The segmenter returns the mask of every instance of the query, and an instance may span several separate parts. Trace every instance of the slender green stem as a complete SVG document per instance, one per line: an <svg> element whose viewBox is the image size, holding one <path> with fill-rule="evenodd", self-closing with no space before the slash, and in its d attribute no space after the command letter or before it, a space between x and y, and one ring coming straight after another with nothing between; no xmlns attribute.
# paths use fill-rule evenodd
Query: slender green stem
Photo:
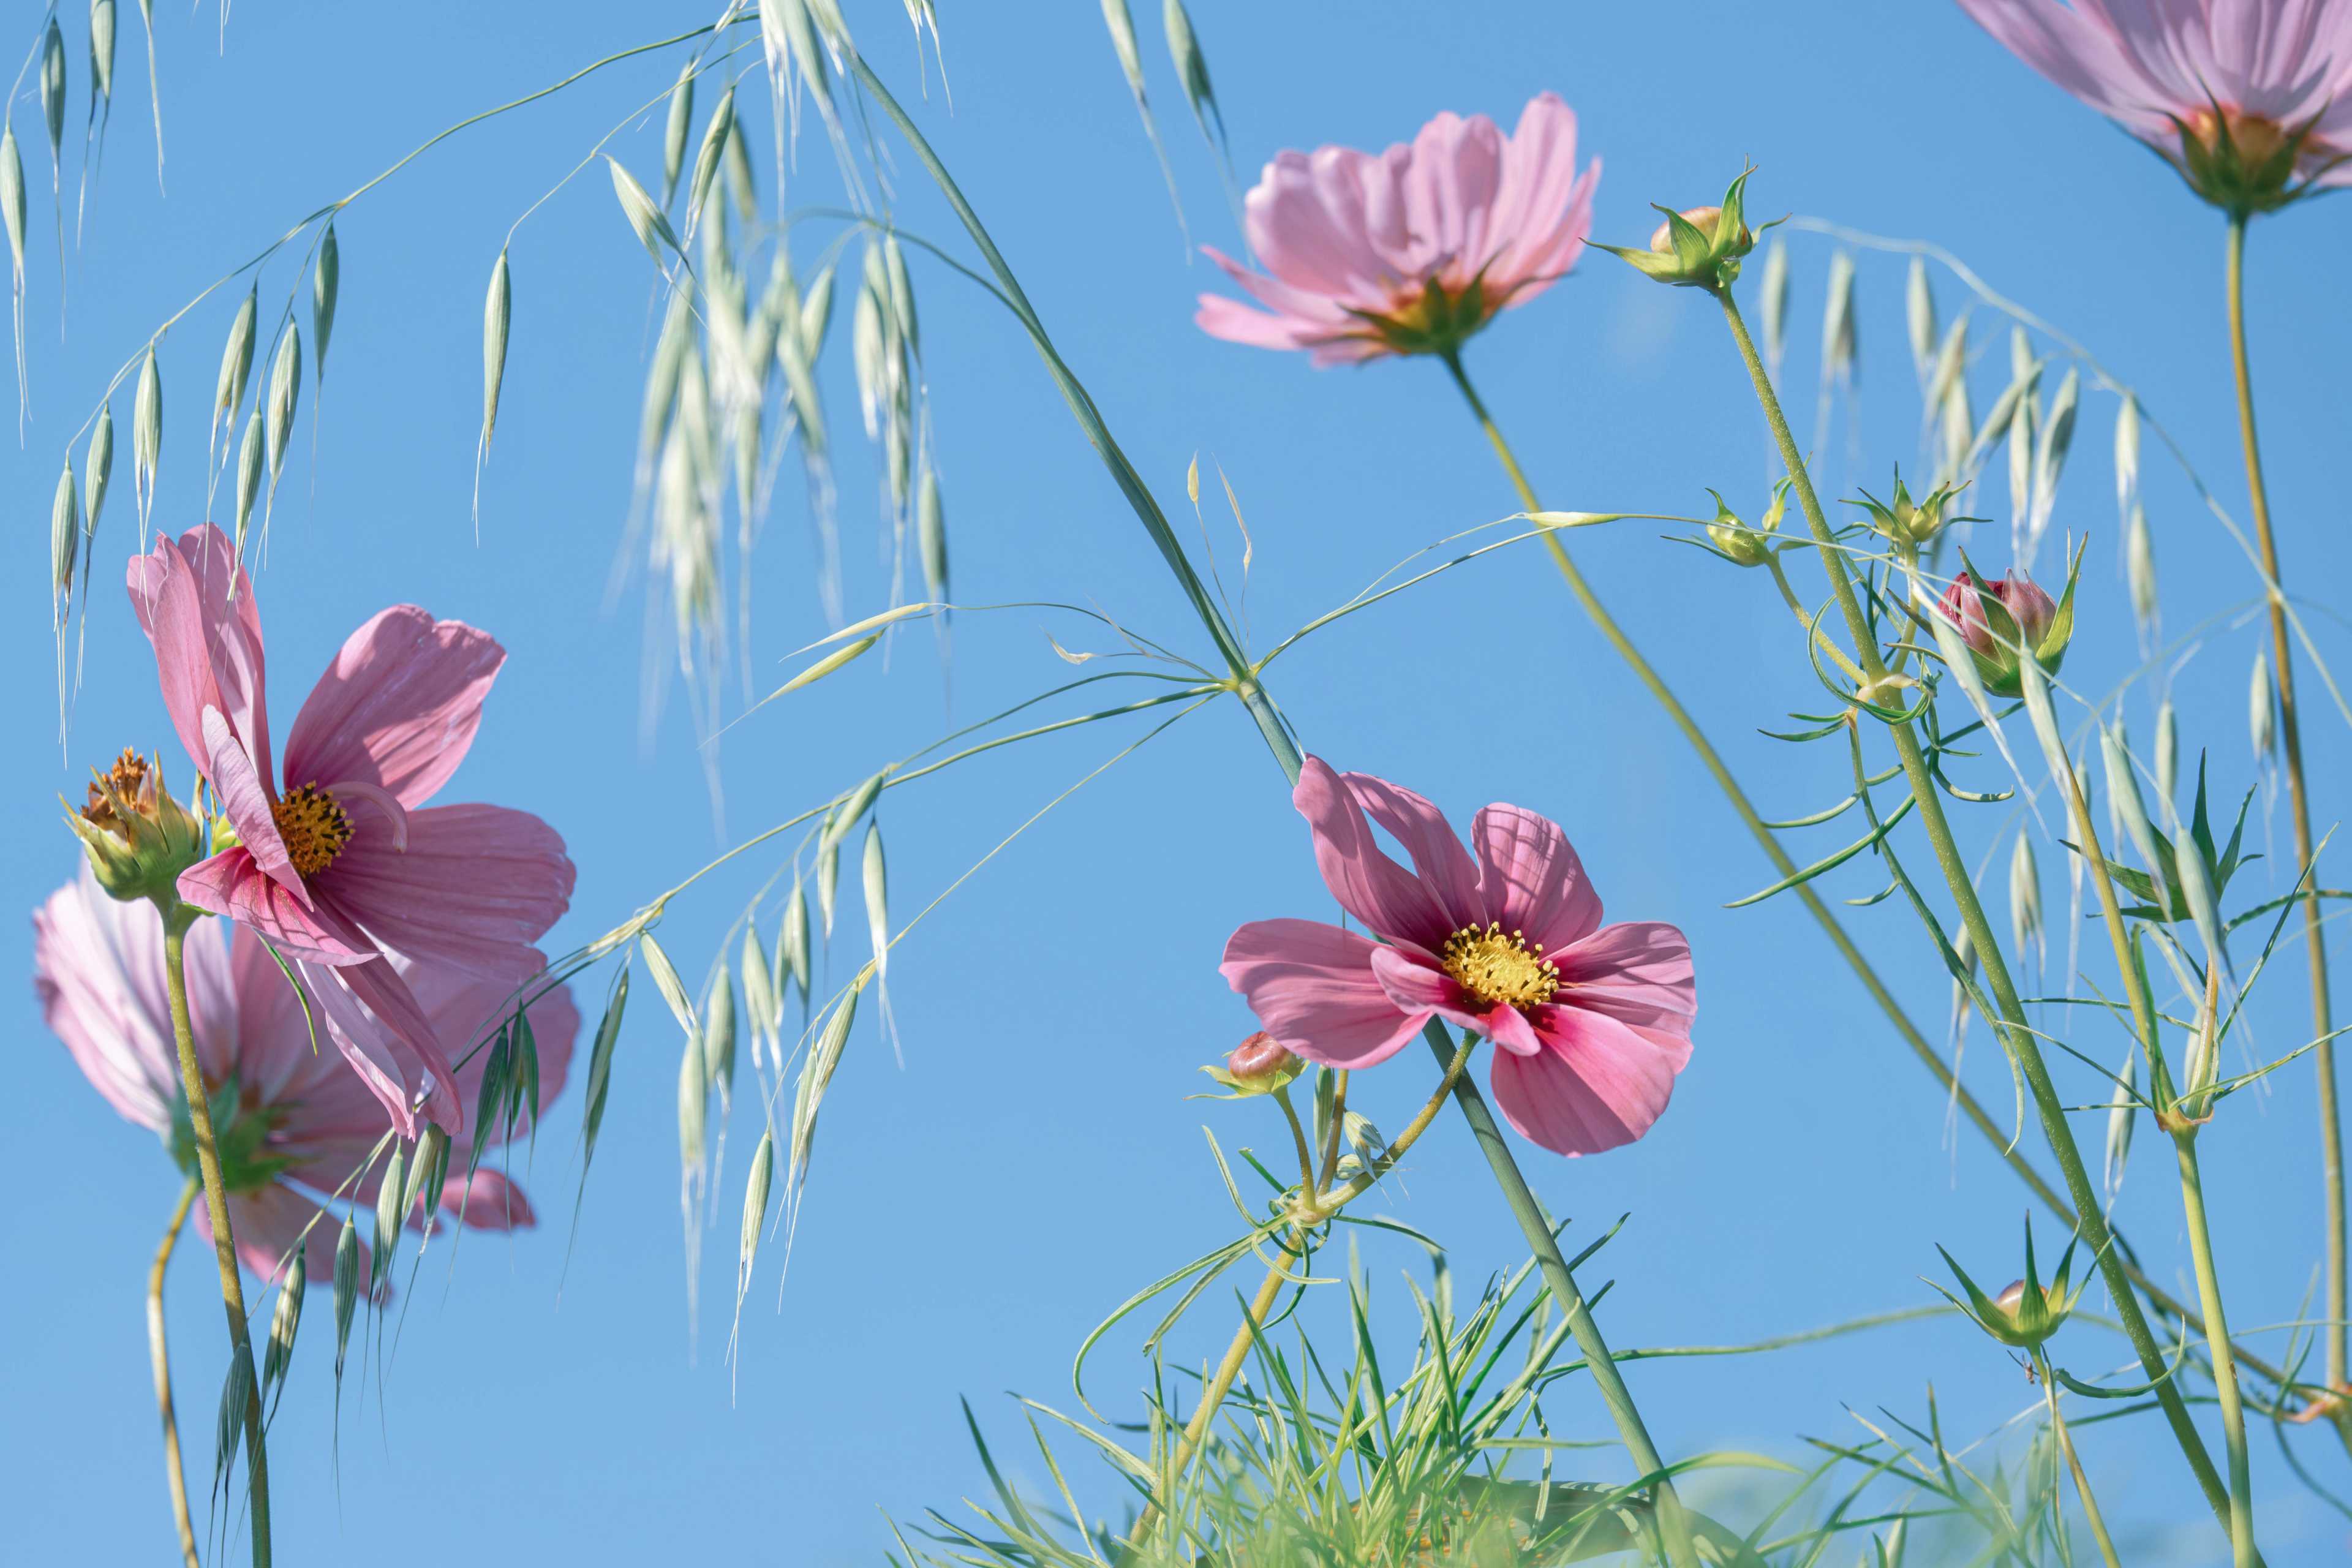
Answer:
<svg viewBox="0 0 2352 1568"><path fill-rule="evenodd" d="M163 1288L167 1269L182 1229L201 1188L198 1181L191 1178L184 1186L151 1267L146 1301L148 1336L163 1446L169 1495L183 1560L187 1568L201 1568L187 1497L181 1446L178 1435L165 1331Z"/></svg>
<svg viewBox="0 0 2352 1568"><path fill-rule="evenodd" d="M2037 1348L2033 1352L2037 1373L2044 1387L2053 1438L2071 1472L2088 1524L2106 1568L2121 1568L2120 1561L2098 1505L2088 1477L2077 1453L2061 1411L2057 1387L2045 1353Z"/></svg>
<svg viewBox="0 0 2352 1568"><path fill-rule="evenodd" d="M1805 626L1813 639L1850 678L1860 683L1862 672L1828 634L1816 626L1813 616L1808 613L1790 584L1785 572L1776 552L1767 556L1765 563L1784 602L1801 625Z"/></svg>
<svg viewBox="0 0 2352 1568"><path fill-rule="evenodd" d="M2230 1482L2230 1525L2234 1568L2251 1568L2260 1561L2254 1542L2251 1496L2251 1471L2242 1399L2229 1340L2195 1148L2195 1131L2174 1134L2189 1236L2225 1436Z"/></svg>
<svg viewBox="0 0 2352 1568"><path fill-rule="evenodd" d="M1274 1089L1274 1097L1285 1117L1294 1140L1295 1151L1300 1165L1303 1184L1310 1199L1319 1195L1315 1160L1308 1140L1286 1085Z"/></svg>
<svg viewBox="0 0 2352 1568"><path fill-rule="evenodd" d="M2243 263L2246 218L2237 215L2229 225L2226 255L2226 292L2237 401L2253 521L2265 580L2282 743L2288 784L2298 870L2312 861L2313 839L2284 587L2258 444L2244 313ZM2315 882L2304 901L2314 1027L2315 1094L2320 1124L2326 1209L2326 1380L2333 1390L2347 1382L2347 1224L2342 1132L2339 1117L2329 978L2321 907Z"/></svg>
<svg viewBox="0 0 2352 1568"><path fill-rule="evenodd" d="M2000 948L1943 810L1940 796L1911 721L1888 724L1923 826L1981 964L2000 1016L1995 1022L2021 1073L2067 1186L2076 1231L2095 1252L2126 1334L2151 1381L2162 1378L2167 1363L2115 1247L2101 1204L2009 972ZM1781 458L1792 480L1866 679L1874 679L1885 672L1877 644L1805 465L1760 357L1728 289L1716 295ZM2159 1382L2156 1395L2209 1505L2226 1527L2231 1501L2179 1392L2168 1377Z"/></svg>
<svg viewBox="0 0 2352 1568"><path fill-rule="evenodd" d="M184 940L197 913L183 906L165 914L164 965L169 1006L184 1092L187 1104L220 1278L220 1287L233 1352L253 1367L247 1313L208 1093L195 1052L184 967ZM255 1568L269 1568L271 1560L270 1519L262 1413L257 1376L249 1380L245 1418L251 1509L252 1555Z"/></svg>

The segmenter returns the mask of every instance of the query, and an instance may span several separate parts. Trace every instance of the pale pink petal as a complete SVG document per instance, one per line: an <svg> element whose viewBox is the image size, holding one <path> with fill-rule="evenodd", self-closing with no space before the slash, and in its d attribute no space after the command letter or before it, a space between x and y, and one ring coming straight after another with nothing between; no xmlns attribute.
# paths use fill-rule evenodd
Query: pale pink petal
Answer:
<svg viewBox="0 0 2352 1568"><path fill-rule="evenodd" d="M2167 106L2177 111L2200 106L2201 100L2184 105L2178 102L2178 87L2168 89L2153 79L2135 50L2127 47L2095 6L2070 6L2056 0L1958 0L1961 7L1999 42L2060 88L2117 121L2144 140L2159 141L2172 133L2162 114Z"/></svg>
<svg viewBox="0 0 2352 1568"><path fill-rule="evenodd" d="M239 845L215 854L183 873L176 883L179 896L196 908L236 920L267 936L284 956L331 964L359 963L377 955L374 944L322 900L315 900L307 907L260 869L247 847Z"/></svg>
<svg viewBox="0 0 2352 1568"><path fill-rule="evenodd" d="M1563 984L1555 1003L1602 1012L1627 1024L1687 1037L1696 1014L1695 973L1687 939L1678 928L1663 922L1625 922L1605 927L1584 940L1551 954Z"/></svg>
<svg viewBox="0 0 2352 1568"><path fill-rule="evenodd" d="M271 809L273 795L268 778L255 773L252 762L218 709L207 706L199 721L206 744L205 772L213 783L222 813L226 816L257 869L276 882L299 903L308 906L311 898L299 874L294 868Z"/></svg>
<svg viewBox="0 0 2352 1568"><path fill-rule="evenodd" d="M1486 917L1550 955L1591 934L1600 925L1603 908L1565 833L1551 820L1517 806L1498 803L1484 807L1475 817L1471 836L1477 854L1480 903Z"/></svg>
<svg viewBox="0 0 2352 1568"><path fill-rule="evenodd" d="M1388 279L1390 268L1368 240L1365 199L1368 178L1380 179L1373 158L1353 149L1328 145L1310 155L1286 150L1270 162L1245 200L1245 222L1253 247L1271 275L1297 293L1335 299L1375 299Z"/></svg>
<svg viewBox="0 0 2352 1568"><path fill-rule="evenodd" d="M1528 1016L1514 1006L1496 1006L1483 1017L1483 1031L1504 1051L1515 1056L1532 1057L1545 1048L1541 1038Z"/></svg>
<svg viewBox="0 0 2352 1568"><path fill-rule="evenodd" d="M1194 324L1213 337L1245 345L1278 350L1292 350L1311 347L1330 330L1319 323L1263 310L1225 296L1205 293L1199 295Z"/></svg>
<svg viewBox="0 0 2352 1568"><path fill-rule="evenodd" d="M312 883L315 894L367 931L380 945L410 958L451 963L469 973L506 979L517 972L517 954L535 942L567 908L575 873L558 833L530 814L483 804L424 808L409 815L406 848L394 848L383 834L360 831Z"/></svg>
<svg viewBox="0 0 2352 1568"><path fill-rule="evenodd" d="M1275 920L1246 923L1229 939L1219 972L1242 994L1264 1028L1297 1055L1329 1066L1351 1068L1372 1066L1396 1053L1420 1027L1422 1016L1400 1013L1373 973L1372 959L1381 949L1361 935L1326 924L1297 920Z"/></svg>
<svg viewBox="0 0 2352 1568"><path fill-rule="evenodd" d="M1341 779L1360 810L1406 850L1414 872L1441 908L1449 933L1486 918L1477 868L1440 810L1419 794L1368 773L1349 773Z"/></svg>
<svg viewBox="0 0 2352 1568"><path fill-rule="evenodd" d="M455 1092L455 1077L440 1039L404 982L389 959L378 958L363 963L310 971L307 976L331 1034L347 1061L361 1074L404 1136L414 1137L418 1130L413 1107L421 1100L426 1118L454 1134L465 1131L465 1111Z"/></svg>
<svg viewBox="0 0 2352 1568"><path fill-rule="evenodd" d="M1319 758L1307 757L1294 790L1293 802L1310 826L1318 865L1330 892L1345 910L1379 935L1434 950L1459 926L1438 890L1396 864L1378 846L1353 790Z"/></svg>
<svg viewBox="0 0 2352 1568"><path fill-rule="evenodd" d="M535 1213L522 1189L499 1170L486 1166L478 1168L469 1179L460 1171L454 1171L442 1188L439 1202L441 1208L471 1228L503 1231L531 1227L536 1224Z"/></svg>
<svg viewBox="0 0 2352 1568"><path fill-rule="evenodd" d="M1501 182L1503 140L1493 121L1481 114L1465 118L1440 112L1416 136L1402 189L1407 217L1415 243L1409 275L1418 280L1438 276L1454 292L1465 287L1485 258L1486 216Z"/></svg>
<svg viewBox="0 0 2352 1568"><path fill-rule="evenodd" d="M228 1204L230 1226L236 1253L244 1268L268 1285L277 1283L298 1247L303 1249L307 1282L310 1287L331 1283L341 1222L332 1214L323 1214L318 1203L285 1184L273 1182L252 1192L230 1194ZM200 1201L194 1206L194 1231L209 1255L214 1235L207 1204Z"/></svg>
<svg viewBox="0 0 2352 1568"><path fill-rule="evenodd" d="M219 709L247 753L255 773L266 782L273 777L271 744L266 706L262 637L253 589L227 537L208 522L174 539L159 537L152 552L131 559L126 579L136 616L156 654L160 689L175 731L192 760L205 766L212 752L201 725L206 707Z"/></svg>
<svg viewBox="0 0 2352 1568"><path fill-rule="evenodd" d="M162 919L150 902L117 902L99 889L85 862L76 879L57 889L34 914L34 986L45 1020L94 1087L124 1118L154 1131L167 1127L180 1083L164 981Z"/></svg>
<svg viewBox="0 0 2352 1568"><path fill-rule="evenodd" d="M1511 1125L1523 1135L1555 1152L1575 1155L1597 1152L1630 1142L1643 1135L1667 1107L1675 1076L1689 1058L1688 1042L1664 1043L1610 1018L1558 1005L1536 1009L1534 1021L1546 1048L1529 1057L1498 1052L1491 1068L1495 1101Z"/></svg>
<svg viewBox="0 0 2352 1568"><path fill-rule="evenodd" d="M284 752L289 786L355 781L386 790L408 808L419 805L446 782L464 757L480 723L482 704L504 659L504 650L490 636L459 621L437 621L415 605L402 605L381 611L352 634L314 688L289 731Z"/></svg>

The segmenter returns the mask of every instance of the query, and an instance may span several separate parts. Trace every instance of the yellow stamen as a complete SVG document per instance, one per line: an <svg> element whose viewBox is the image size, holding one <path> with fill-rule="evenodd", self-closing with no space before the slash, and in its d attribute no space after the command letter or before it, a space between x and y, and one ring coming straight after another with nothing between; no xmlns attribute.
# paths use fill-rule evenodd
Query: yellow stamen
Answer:
<svg viewBox="0 0 2352 1568"><path fill-rule="evenodd" d="M1504 931L1496 922L1481 927L1472 926L1457 931L1444 942L1439 954L1442 969L1480 1002L1492 1005L1531 1006L1549 1003L1561 983L1555 964L1542 956L1541 943L1529 944L1520 931Z"/></svg>
<svg viewBox="0 0 2352 1568"><path fill-rule="evenodd" d="M352 837L352 823L332 795L311 783L292 790L272 806L272 816L295 869L308 879L330 866Z"/></svg>

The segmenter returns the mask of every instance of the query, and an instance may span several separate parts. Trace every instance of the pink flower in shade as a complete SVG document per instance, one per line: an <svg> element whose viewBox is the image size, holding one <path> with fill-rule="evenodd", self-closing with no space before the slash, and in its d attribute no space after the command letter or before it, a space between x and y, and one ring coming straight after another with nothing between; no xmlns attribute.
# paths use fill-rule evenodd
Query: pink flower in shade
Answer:
<svg viewBox="0 0 2352 1568"><path fill-rule="evenodd" d="M350 637L312 690L287 736L281 792L266 706L262 635L253 588L226 535L207 523L131 560L127 578L135 610L155 649L162 693L176 730L239 841L183 873L177 889L186 901L250 926L306 971L337 1046L406 1134L415 1131L411 1102L421 1096L430 1119L455 1131L465 1115L434 1026L392 955L502 982L529 972L532 945L567 907L575 875L559 835L530 814L486 805L425 806L466 756L504 651L489 635L406 605L380 611Z"/></svg>
<svg viewBox="0 0 2352 1568"><path fill-rule="evenodd" d="M1342 909L1382 940L1322 922L1281 919L1244 924L1228 942L1221 971L1272 1036L1299 1056L1334 1068L1368 1068L1398 1051L1433 1016L1488 1037L1497 1047L1490 1072L1495 1099L1512 1126L1559 1154L1594 1153L1640 1139L1665 1109L1676 1076L1688 1061L1696 988L1688 942L1675 926L1653 921L1603 925L1601 905L1560 827L1518 806L1491 804L1475 816L1468 851L1425 798L1368 774L1341 774L1308 757L1293 800L1308 823L1321 875ZM1374 824L1403 846L1412 868L1401 867L1374 842Z"/></svg>
<svg viewBox="0 0 2352 1568"><path fill-rule="evenodd" d="M340 1218L310 1223L336 1191L363 1208L373 1202L374 1182L346 1185L386 1130L384 1108L340 1062L314 1051L299 1000L258 939L238 928L225 945L211 922L200 922L184 945L192 1027L223 1151L233 1230L245 1266L265 1279L274 1278L308 1226L306 1266L312 1282L331 1279ZM164 982L163 919L151 902L110 900L85 867L77 880L58 889L35 914L35 988L46 1019L96 1089L126 1119L158 1133L194 1173ZM536 952L526 953L529 968L492 980L440 968L401 967L443 1050L462 1053L512 1005L517 987L545 966ZM452 1138L450 1173L436 1201L471 1226L502 1230L536 1222L527 1196L499 1171L485 1165L465 1177L474 1142L463 1134ZM528 1009L541 1064L540 1106L552 1102L566 1077L580 1016L566 989L559 986ZM454 1075L461 1092L478 1095L488 1052L479 1052ZM196 1225L209 1239L209 1218L200 1204ZM494 1142L500 1131L482 1128L477 1135Z"/></svg>
<svg viewBox="0 0 2352 1568"><path fill-rule="evenodd" d="M2045 78L2113 120L2170 161L2209 201L2241 213L2268 210L2303 193L2291 177L2322 186L2352 184L2352 0L1958 0L1963 9L1999 41Z"/></svg>
<svg viewBox="0 0 2352 1568"><path fill-rule="evenodd" d="M1265 273L1252 272L1210 247L1205 250L1264 310L1220 295L1202 295L1195 322L1211 335L1258 347L1311 350L1315 365L1364 362L1385 354L1451 352L1501 310L1526 303L1571 269L1587 236L1600 161L1576 171L1576 115L1558 96L1546 92L1530 100L1509 137L1484 115L1438 114L1414 139L1378 155L1336 145L1277 153L1246 198L1246 230Z"/></svg>

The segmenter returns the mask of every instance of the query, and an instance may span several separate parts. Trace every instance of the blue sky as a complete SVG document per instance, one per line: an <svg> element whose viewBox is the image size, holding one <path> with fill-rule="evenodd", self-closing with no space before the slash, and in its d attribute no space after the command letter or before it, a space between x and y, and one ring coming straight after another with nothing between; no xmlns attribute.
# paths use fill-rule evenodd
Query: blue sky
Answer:
<svg viewBox="0 0 2352 1568"><path fill-rule="evenodd" d="M1136 1286L1223 1238L1233 1223L1199 1129L1230 1146L1282 1137L1256 1107L1191 1102L1196 1068L1252 1026L1213 970L1240 921L1328 912L1305 840L1252 728L1213 707L1057 807L941 905L893 957L904 1067L863 1025L827 1108L814 1177L781 1299L772 1257L747 1312L740 1370L719 1350L736 1187L711 1238L691 1365L674 1152L677 1040L648 988L633 1008L568 1268L564 1228L576 1183L576 1089L551 1118L528 1178L549 1224L513 1241L473 1237L411 1291L396 1356L346 1391L337 1443L324 1313L316 1303L271 1447L282 1551L407 1563L442 1545L474 1556L628 1563L750 1548L791 1562L873 1561L888 1540L878 1512L950 1508L983 1485L955 1402L1019 1436L1011 1391L1066 1404L1079 1339ZM1648 1141L1596 1161L1526 1152L1538 1190L1579 1236L1632 1215L1593 1276L1619 1344L1732 1343L1928 1300L1939 1241L1998 1282L2011 1270L2026 1195L1945 1110L1792 903L1724 909L1771 879L1678 741L1534 553L1512 552L1436 579L1286 657L1274 692L1317 752L1425 792L1463 819L1494 798L1569 827L1613 917L1675 920L1698 953L1699 1047ZM581 942L701 863L719 842L676 686L641 745L642 562L607 598L626 519L645 354L648 264L596 173L571 184L518 234L513 335L497 447L471 515L481 289L502 236L635 104L653 99L678 57L653 55L457 138L354 205L340 221L343 288L313 460L307 412L258 584L284 715L349 628L386 602L411 600L494 630L510 651L487 722L449 795L526 805L558 825L580 866L578 894L551 945ZM2152 156L2042 82L1946 5L1498 6L1433 26L1429 7L1193 7L1244 178L1280 146L1386 145L1442 108L1509 120L1535 92L1561 92L1602 160L1595 237L1639 244L1654 222L1645 205L1717 196L1744 160L1756 208L1948 245L2137 388L2226 503L2242 510L2219 276L2222 226ZM86 676L63 761L54 744L45 576L33 563L67 438L116 367L205 284L445 125L716 8L595 1L544 11L433 4L382 17L239 5L216 52L216 16L158 16L170 196L160 200L132 32L105 166L68 267L64 342L44 179L35 178L27 348L35 418L6 459L19 567L5 645L23 764L7 790L0 900L26 910L71 872L58 792L124 744L169 745L151 660L114 583L134 541L126 447L101 539ZM1195 452L1231 479L1254 540L1248 605L1258 647L1360 589L1408 553L1513 509L1510 493L1439 371L1425 361L1320 373L1190 324L1215 273L1188 258L1092 6L987 16L946 7L950 112L934 77L919 114L1142 473L1174 512ZM15 1075L0 1165L17 1287L0 1311L0 1490L26 1561L148 1561L168 1548L139 1292L178 1177L150 1137L115 1119L45 1032L17 950ZM1707 487L1760 508L1768 478L1760 424L1719 326L1696 295L1660 289L1601 255L1477 341L1472 368L1549 506L1689 511ZM1099 605L1144 633L1198 650L1186 609L1010 319L934 263L915 264L959 599ZM1769 585L1629 526L1573 542L1603 592L1729 754L1770 813L1799 815L1843 793L1828 756L1755 734L1822 699ZM761 712L722 750L733 835L800 811L940 732L1067 679L1043 614L967 616L945 669L925 637ZM2033 1397L2022 1374L1963 1325L1939 1321L1769 1358L1649 1363L1628 1375L1668 1452L1713 1446L1801 1456L1801 1437L1856 1433L1846 1409L1919 1410L1931 1381L1948 1424L1984 1430ZM2347 217L2332 201L2257 226L2252 328L2275 500L2290 569L2306 586L2340 582L2347 562L2326 455L2352 344L2332 265ZM2233 1318L2258 1326L2295 1317L2317 1255L2318 1184L2307 1069L2235 1100L2205 1139ZM2252 784L2242 721L2254 582L2236 548L2152 449L2149 505L2168 627L2223 617L2180 672L2186 745L2210 747L2218 787ZM1099 726L962 766L886 803L896 910L917 910L1138 731ZM2059 523L2089 532L2079 634L2067 673L2094 693L2137 660L2115 547L2111 396L2088 397ZM1825 489L1877 489L1916 448L1899 259L1865 256L1855 437L1822 469ZM1480 1278L1521 1255L1467 1138L1442 1122L1390 1201ZM2198 1514L2153 1426L2102 1426L2083 1439L2133 1561L2209 1561L2215 1542L2145 1533ZM194 310L164 342L169 410L158 520L176 530L203 515L200 442L232 296ZM764 683L824 627L796 483L756 555L753 658ZM845 333L823 372L839 444L848 593L854 614L887 603L871 455L856 440ZM184 1257L170 1289L184 1428L203 1475L224 1352L203 1260ZM1153 95L1196 239L1235 247L1214 165L1147 29ZM2259 1495L2273 1563L2334 1560L2342 1520L2295 1489L2264 1437ZM2144 1138L2118 1211L2165 1279L2183 1274L2179 1199ZM663 938L697 970L773 861L749 858L670 913ZM1935 1026L1948 986L1894 903L1850 921ZM1790 376L1808 407L1829 243L1799 235ZM910 101L916 70L898 6L849 7L878 69ZM898 163L900 222L970 255L910 159ZM2300 1040L2301 973L2284 958L2257 1012L2259 1039ZM1415 1052L1364 1089L1381 1125L1400 1125L1426 1091ZM2352 759L2344 716L2314 702L2312 769L2329 781ZM838 199L821 144L807 141L789 205ZM2004 331L1979 311L1981 408L2002 380ZM2074 1330L2066 1344L2086 1375L2125 1358L2120 1342ZM1967 1072L1997 1107L2008 1077L1979 1032ZM854 892L832 952L836 979L863 957ZM1598 1404L1571 1388L1555 1428L1606 1432ZM658 120L614 145L641 173L656 168ZM1133 1342L1114 1345L1095 1374L1109 1388L1136 1381ZM1205 1310L1175 1353L1222 1345L1226 1314ZM28 158L45 157L29 97L13 106ZM1239 542L1203 487L1229 583ZM2346 643L2332 610L2309 623L2332 659ZM2305 1433L2301 1449L2325 1479L2344 1462ZM1989 844L2001 808L1963 818Z"/></svg>

